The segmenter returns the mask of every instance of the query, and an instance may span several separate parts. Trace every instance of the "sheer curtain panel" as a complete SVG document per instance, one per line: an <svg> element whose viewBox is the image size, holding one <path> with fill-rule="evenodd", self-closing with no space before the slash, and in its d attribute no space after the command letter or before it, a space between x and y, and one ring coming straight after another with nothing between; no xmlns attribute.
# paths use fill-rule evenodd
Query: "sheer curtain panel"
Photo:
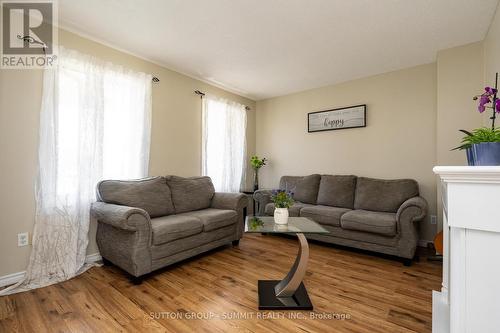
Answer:
<svg viewBox="0 0 500 333"><path fill-rule="evenodd" d="M202 122L203 126L202 141L202 171L203 175L210 176L214 184L216 191L225 192L239 192L243 181L245 177L246 141L246 128L247 124L246 109L244 105L208 94L202 98Z"/></svg>
<svg viewBox="0 0 500 333"><path fill-rule="evenodd" d="M58 67L45 70L43 82L43 98L41 107L38 158L39 162L37 182L35 186L36 208L35 225L33 233L33 245L27 270L23 281L0 292L0 295L18 292L49 285L69 279L86 270L90 266L85 263L90 219L89 212L91 202L95 200L95 185L100 179L119 178L139 178L147 175L149 157L151 105L151 75L132 71L75 51L59 47Z"/></svg>

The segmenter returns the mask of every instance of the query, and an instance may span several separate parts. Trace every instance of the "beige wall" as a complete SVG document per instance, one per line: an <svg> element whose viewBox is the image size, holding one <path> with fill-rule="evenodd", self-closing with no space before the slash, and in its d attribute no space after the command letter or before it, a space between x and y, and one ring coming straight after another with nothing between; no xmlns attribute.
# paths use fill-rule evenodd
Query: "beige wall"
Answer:
<svg viewBox="0 0 500 333"><path fill-rule="evenodd" d="M23 271L26 267L30 246L24 247L17 247L17 233L31 231L34 219L34 185L37 163L38 127L41 93L41 72L30 70L0 70L0 276L16 272Z"/></svg>
<svg viewBox="0 0 500 333"><path fill-rule="evenodd" d="M484 75L485 85L493 86L495 78L495 73L500 72L500 12L497 7L497 11L495 15L486 37L484 41ZM500 122L496 123L500 124Z"/></svg>
<svg viewBox="0 0 500 333"><path fill-rule="evenodd" d="M484 76L486 85L494 85L495 73L500 71L500 42L499 44L500 36L500 12L498 8L496 13L487 35L484 41L484 69L485 71Z"/></svg>
<svg viewBox="0 0 500 333"><path fill-rule="evenodd" d="M344 83L257 102L257 154L269 158L269 165L261 170L261 179L263 187L276 187L281 175L305 175L313 173L334 174L352 174L371 177L388 178L414 178L419 182L422 196L426 198L430 207L430 214L436 214L436 181L432 171L436 157L436 64L428 64ZM307 133L307 112L329 109L357 104L367 104L367 127L314 133ZM422 223L421 239L431 240L436 229L427 220Z"/></svg>
<svg viewBox="0 0 500 333"><path fill-rule="evenodd" d="M479 42L449 49L439 52L437 58L437 164L442 165L467 165L465 153L462 151L450 150L460 145L463 134L457 130L462 129L470 130L480 126L483 116L477 112L477 104L472 97L481 92L483 81L483 43Z"/></svg>
<svg viewBox="0 0 500 333"><path fill-rule="evenodd" d="M458 129L471 130L481 126L483 121L488 117L477 112L477 103L472 99L483 89L483 43L479 42L440 51L437 56L437 140L436 144L437 150L436 165L467 165L465 151L450 150L460 145L463 135ZM439 183L437 187L438 209L438 230L442 230L442 212L441 187Z"/></svg>
<svg viewBox="0 0 500 333"><path fill-rule="evenodd" d="M37 160L39 116L42 84L42 72L34 70L0 70L0 229L0 276L25 270L27 264L30 247L17 247L17 233L28 231L32 231L34 219L34 181L36 176ZM255 150L255 102L225 91L151 63L65 31L60 30L59 40L61 45L140 71L151 73L160 78L161 82L153 85L153 106L150 175L176 174L184 176L199 175L201 170L201 102L199 97L192 92L197 89L234 100L249 106L252 110L248 112L248 129L247 133L248 153L252 154ZM97 249L94 239L95 225L92 225L88 253L96 253Z"/></svg>

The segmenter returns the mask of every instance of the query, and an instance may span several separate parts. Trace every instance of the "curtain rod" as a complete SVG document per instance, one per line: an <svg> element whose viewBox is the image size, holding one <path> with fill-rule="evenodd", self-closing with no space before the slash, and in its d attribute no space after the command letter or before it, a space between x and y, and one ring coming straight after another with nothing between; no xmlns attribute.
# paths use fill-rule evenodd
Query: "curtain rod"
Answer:
<svg viewBox="0 0 500 333"><path fill-rule="evenodd" d="M23 40L24 43L41 45L43 52L46 56L46 51L47 45L43 42L40 41L29 35L20 36L22 35L17 35L17 38L21 40Z"/></svg>
<svg viewBox="0 0 500 333"><path fill-rule="evenodd" d="M200 96L202 99L205 95L205 93L200 91L201 90L195 90L194 93L198 95L200 95ZM245 105L245 110L251 110L251 108Z"/></svg>
<svg viewBox="0 0 500 333"><path fill-rule="evenodd" d="M29 35L23 35L25 36L17 35L17 38L24 41L26 43L32 44L36 44L41 45L44 55L46 52L47 45L44 43L35 39L35 38ZM154 83L158 83L161 81L155 76L154 77L153 75L152 80Z"/></svg>
<svg viewBox="0 0 500 333"><path fill-rule="evenodd" d="M41 45L41 46L43 50L44 54L46 54L46 50L47 46L46 44L42 42L37 40L33 37L29 35L23 35L25 36L17 35L17 38L24 41L26 43L32 44L36 44ZM153 75L152 80L155 83L159 83L160 81L160 79L158 77L154 76Z"/></svg>

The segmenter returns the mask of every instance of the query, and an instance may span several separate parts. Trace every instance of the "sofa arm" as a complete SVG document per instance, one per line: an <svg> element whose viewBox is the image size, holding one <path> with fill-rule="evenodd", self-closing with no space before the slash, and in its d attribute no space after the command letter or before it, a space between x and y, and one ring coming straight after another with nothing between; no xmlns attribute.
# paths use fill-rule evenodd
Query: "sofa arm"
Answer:
<svg viewBox="0 0 500 333"><path fill-rule="evenodd" d="M101 256L129 273L136 277L149 273L152 269L151 246L153 237L150 216L145 210L138 208L112 204L101 202L94 202L91 207L91 213L98 221L96 240Z"/></svg>
<svg viewBox="0 0 500 333"><path fill-rule="evenodd" d="M211 203L211 208L222 209L236 210L237 211L242 209L247 206L247 198L245 194L239 193L228 193L218 192L214 194Z"/></svg>
<svg viewBox="0 0 500 333"><path fill-rule="evenodd" d="M100 222L105 223L117 228L130 231L135 231L145 228L151 230L151 224L149 214L144 210L139 208L106 203L102 202L94 202L91 206L91 214Z"/></svg>
<svg viewBox="0 0 500 333"><path fill-rule="evenodd" d="M398 256L408 259L412 259L414 257L418 243L419 235L417 224L412 222L421 220L427 215L427 204L426 200L420 197L414 197L407 200L401 205L396 214L397 224L397 228L399 236L398 246L397 244L398 252Z"/></svg>
<svg viewBox="0 0 500 333"><path fill-rule="evenodd" d="M258 204L258 213L257 215L261 216L265 215L265 206L269 203L271 202L271 198L272 192L273 191L269 190L261 189L263 190L258 190L253 194L253 198Z"/></svg>
<svg viewBox="0 0 500 333"><path fill-rule="evenodd" d="M414 197L405 201L399 208L396 215L396 218L399 222L405 214L411 215L411 221L418 221L424 218L427 214L427 206L428 208L427 202L424 198L420 197Z"/></svg>

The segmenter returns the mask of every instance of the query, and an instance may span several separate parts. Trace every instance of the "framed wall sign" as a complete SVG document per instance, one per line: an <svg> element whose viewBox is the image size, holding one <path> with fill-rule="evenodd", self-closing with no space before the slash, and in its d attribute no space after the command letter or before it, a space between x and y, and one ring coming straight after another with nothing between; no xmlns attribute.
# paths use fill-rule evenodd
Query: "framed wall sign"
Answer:
<svg viewBox="0 0 500 333"><path fill-rule="evenodd" d="M354 106L308 113L308 133L314 132L351 128L366 127L366 105L358 105Z"/></svg>

